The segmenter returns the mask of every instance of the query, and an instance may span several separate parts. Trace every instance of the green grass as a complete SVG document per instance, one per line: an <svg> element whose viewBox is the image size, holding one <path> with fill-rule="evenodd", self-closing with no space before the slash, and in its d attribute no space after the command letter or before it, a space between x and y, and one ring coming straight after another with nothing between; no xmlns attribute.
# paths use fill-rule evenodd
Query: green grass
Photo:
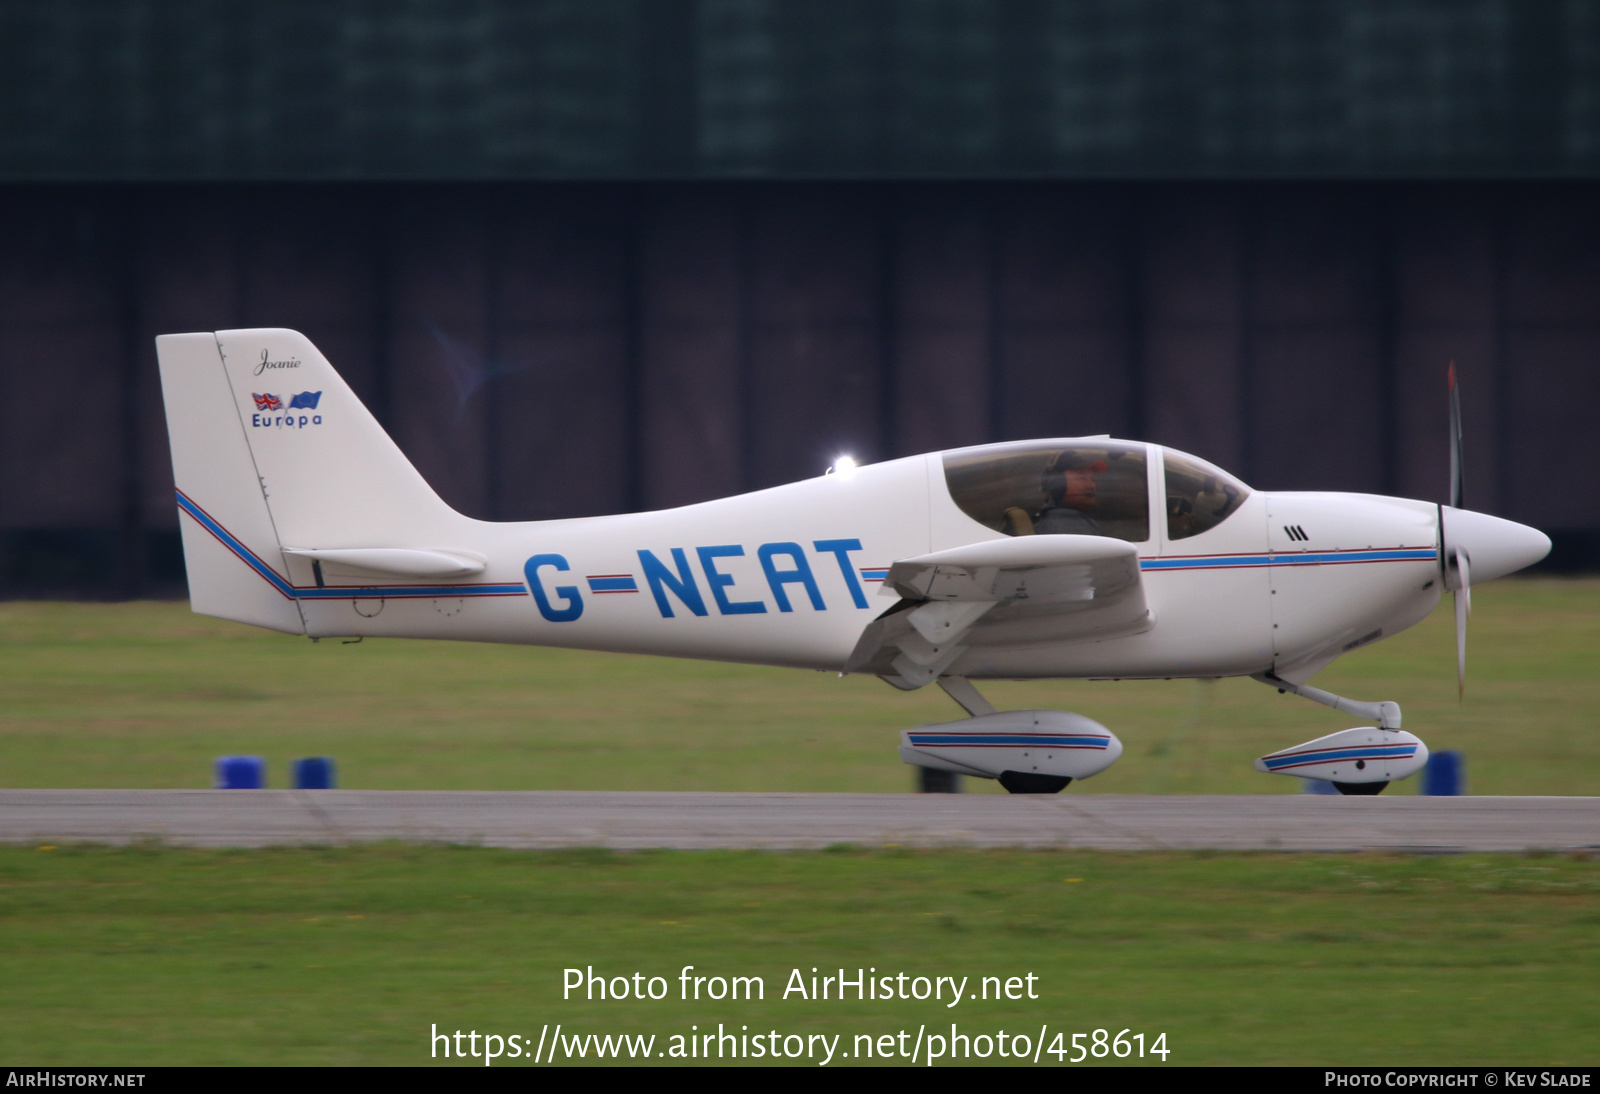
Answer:
<svg viewBox="0 0 1600 1094"><path fill-rule="evenodd" d="M1600 865L1579 858L1112 854L1007 852L549 853L409 846L235 851L0 846L0 1058L29 1064L428 1063L428 1026L536 1035L547 1021L580 1033L686 1033L690 1024L847 1035L960 1024L963 1031L1165 1031L1174 1063L1595 1063ZM393 641L315 644L190 615L182 604L0 604L0 786L206 787L216 754L253 751L270 757L277 786L294 755L334 754L348 788L908 790L911 779L893 753L898 729L959 714L940 693L899 694L874 679L550 650ZM1457 704L1448 611L1405 634L1344 658L1317 683L1360 698L1395 698L1430 746L1465 750L1474 793L1594 794L1600 783L1599 581L1500 582L1477 591L1467 702ZM999 705L1073 708L1110 724L1128 745L1116 768L1068 792L1292 792L1297 784L1251 771L1254 755L1348 725L1345 717L1243 680L992 685ZM817 1003L775 999L793 967L965 976L1038 974L1041 999L998 1003ZM558 998L564 967L675 977L686 963L704 974L763 975L766 1003L586 1003Z"/></svg>
<svg viewBox="0 0 1600 1094"><path fill-rule="evenodd" d="M1165 1031L1172 1064L1594 1064L1600 1048L1600 863L1568 857L1207 855L912 851L555 853L407 846L227 852L69 847L0 849L0 1058L26 1064L272 1063L279 1064L429 1063L429 1026L526 1035L561 1021L567 1033L687 1033L691 1024L801 1033L879 1034L959 1023L963 1031ZM782 1000L791 969L969 976L1038 976L1039 1000L962 1003ZM561 1000L562 969L591 966L608 975L662 975L674 992L663 1002ZM762 975L765 1002L678 1002L677 974L687 964L703 975Z"/></svg>
<svg viewBox="0 0 1600 1094"><path fill-rule="evenodd" d="M347 788L905 791L913 781L895 753L898 731L920 723L955 719L961 712L936 689L901 694L872 678L558 650L394 640L320 644L192 615L182 603L86 604L0 603L0 787L205 787L217 754L252 753L268 756L274 785L284 786L290 758L333 754ZM1318 685L1357 698L1398 700L1410 728L1433 747L1465 750L1474 794L1596 794L1600 779L1600 580L1522 579L1475 589L1466 701L1457 703L1450 605L1411 631L1346 656L1318 678ZM1253 757L1353 724L1350 718L1244 680L998 683L984 687L1000 707L1042 706L1080 711L1111 726L1128 748L1118 765L1069 793L1286 793L1299 781L1254 772ZM972 789L994 792L994 784L969 779Z"/></svg>

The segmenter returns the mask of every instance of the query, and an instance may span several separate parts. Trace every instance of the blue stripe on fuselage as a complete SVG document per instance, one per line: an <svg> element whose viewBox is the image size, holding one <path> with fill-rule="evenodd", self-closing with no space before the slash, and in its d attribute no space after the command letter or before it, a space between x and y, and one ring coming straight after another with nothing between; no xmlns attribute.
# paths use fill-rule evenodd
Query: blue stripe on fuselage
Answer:
<svg viewBox="0 0 1600 1094"><path fill-rule="evenodd" d="M608 577L590 577L586 579L591 593L639 592L636 580L633 576L610 576Z"/></svg>
<svg viewBox="0 0 1600 1094"><path fill-rule="evenodd" d="M1141 570L1173 570L1275 566L1292 566L1423 560L1436 560L1437 552L1435 548L1397 549L1292 553L1272 553L1140 559Z"/></svg>
<svg viewBox="0 0 1600 1094"><path fill-rule="evenodd" d="M523 584L351 586L295 587L179 490L176 495L180 509L190 516L287 598L295 600L440 598L446 597L530 595Z"/></svg>
<svg viewBox="0 0 1600 1094"><path fill-rule="evenodd" d="M1362 748L1332 749L1291 754L1263 758L1263 763L1271 770L1287 767L1333 762L1341 760L1400 759L1413 757L1417 750L1417 745L1398 745L1394 746L1375 746Z"/></svg>

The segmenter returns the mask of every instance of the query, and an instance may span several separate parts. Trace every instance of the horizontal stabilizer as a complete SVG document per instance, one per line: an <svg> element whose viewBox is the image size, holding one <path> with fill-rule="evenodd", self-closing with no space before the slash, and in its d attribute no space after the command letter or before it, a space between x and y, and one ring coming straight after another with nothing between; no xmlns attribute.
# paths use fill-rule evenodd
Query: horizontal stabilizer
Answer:
<svg viewBox="0 0 1600 1094"><path fill-rule="evenodd" d="M346 548L326 549L284 548L285 554L323 563L326 567L405 577L458 577L475 575L485 571L487 559L472 552L389 548Z"/></svg>

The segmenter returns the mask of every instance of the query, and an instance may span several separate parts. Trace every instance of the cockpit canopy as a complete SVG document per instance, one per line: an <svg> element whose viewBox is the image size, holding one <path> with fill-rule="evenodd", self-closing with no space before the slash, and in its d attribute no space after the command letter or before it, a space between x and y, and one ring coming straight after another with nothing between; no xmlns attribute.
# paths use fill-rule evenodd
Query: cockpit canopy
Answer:
<svg viewBox="0 0 1600 1094"><path fill-rule="evenodd" d="M1071 442L1024 442L958 451L944 455L945 474L952 498L963 512L985 526L1010 535L1055 534L1105 535L1137 543L1150 539L1146 445L1097 439Z"/></svg>
<svg viewBox="0 0 1600 1094"><path fill-rule="evenodd" d="M1058 534L1102 535L1137 543L1151 539L1147 445L1099 438L1068 441L1020 442L950 452L943 457L948 488L959 509L981 524L1009 535ZM1185 539L1216 526L1238 508L1250 491L1225 473L1197 459L1167 450L1164 454L1169 539Z"/></svg>

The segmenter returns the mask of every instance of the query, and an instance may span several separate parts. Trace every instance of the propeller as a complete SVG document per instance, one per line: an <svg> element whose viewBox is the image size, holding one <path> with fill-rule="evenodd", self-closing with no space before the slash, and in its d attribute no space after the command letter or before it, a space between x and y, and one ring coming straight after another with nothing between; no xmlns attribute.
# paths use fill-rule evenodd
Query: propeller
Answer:
<svg viewBox="0 0 1600 1094"><path fill-rule="evenodd" d="M1469 565L1466 555L1458 550L1454 559L1459 585L1453 592L1454 598L1458 671L1458 702L1464 698L1464 686L1466 651L1466 627L1471 608Z"/></svg>
<svg viewBox="0 0 1600 1094"><path fill-rule="evenodd" d="M1453 360L1448 367L1448 393L1451 441L1450 460L1450 506L1457 509L1464 508L1462 448L1462 420L1459 391Z"/></svg>
<svg viewBox="0 0 1600 1094"><path fill-rule="evenodd" d="M1458 663L1458 701L1464 698L1466 647L1466 627L1471 608L1469 556L1462 548L1446 539L1443 516L1441 512L1440 530L1441 550L1445 564L1445 586L1452 590L1454 599L1457 659ZM1451 440L1450 459L1450 509L1461 510L1464 501L1462 423L1459 392L1453 360L1448 369L1448 384Z"/></svg>

